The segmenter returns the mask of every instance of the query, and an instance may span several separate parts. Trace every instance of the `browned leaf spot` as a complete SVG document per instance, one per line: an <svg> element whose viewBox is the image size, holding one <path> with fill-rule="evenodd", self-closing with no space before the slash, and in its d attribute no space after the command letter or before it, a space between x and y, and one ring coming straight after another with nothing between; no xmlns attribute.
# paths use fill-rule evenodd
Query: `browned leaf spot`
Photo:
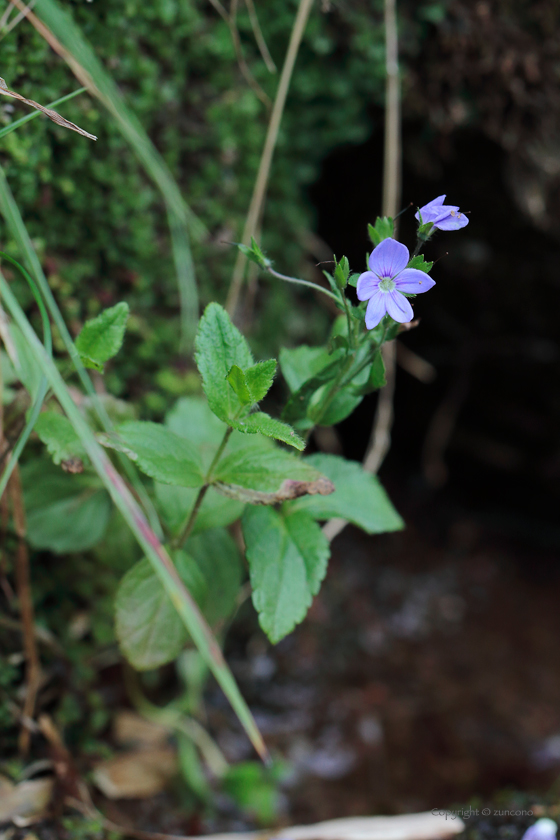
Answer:
<svg viewBox="0 0 560 840"><path fill-rule="evenodd" d="M5 80L0 77L0 94L12 97L42 112L56 124L65 128L75 131L81 135L93 140L97 140L97 137L87 132L68 120L64 118L55 111L51 109L47 108L32 100L28 99L17 93L8 89Z"/></svg>
<svg viewBox="0 0 560 840"><path fill-rule="evenodd" d="M266 492L249 489L237 485L218 482L214 485L219 492L228 497L253 504L269 505L295 499L305 495L328 495L335 491L335 485L324 476L312 481L284 480L276 492Z"/></svg>
<svg viewBox="0 0 560 840"><path fill-rule="evenodd" d="M80 458L74 457L69 459L63 460L61 462L61 467L64 471L68 473L75 474L82 473L84 469L83 461Z"/></svg>

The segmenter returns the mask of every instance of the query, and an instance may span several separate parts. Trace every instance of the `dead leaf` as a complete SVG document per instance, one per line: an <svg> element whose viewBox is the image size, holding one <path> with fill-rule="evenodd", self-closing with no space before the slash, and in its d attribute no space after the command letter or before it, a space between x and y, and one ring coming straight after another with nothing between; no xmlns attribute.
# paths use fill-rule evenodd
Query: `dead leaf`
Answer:
<svg viewBox="0 0 560 840"><path fill-rule="evenodd" d="M113 735L116 742L121 745L135 745L139 747L152 747L166 743L169 737L169 729L163 725L149 721L132 711L122 710L115 715L113 726Z"/></svg>
<svg viewBox="0 0 560 840"><path fill-rule="evenodd" d="M270 493L261 491L253 490L233 484L228 484L221 482L216 482L213 486L222 494L230 498L254 504L269 505L295 499L305 495L328 495L334 492L335 486L329 479L322 477L311 481L302 481L286 479L282 483L278 491Z"/></svg>
<svg viewBox="0 0 560 840"><path fill-rule="evenodd" d="M162 791L178 770L178 762L175 750L170 747L166 748L162 747L127 752L100 763L95 766L93 774L94 782L104 795L110 799L148 798Z"/></svg>
<svg viewBox="0 0 560 840"><path fill-rule="evenodd" d="M0 77L0 94L12 97L42 112L50 119L59 126L75 131L81 135L93 140L97 140L97 137L87 132L64 118L54 110L47 108L32 100L28 99L17 93L8 89L5 80Z"/></svg>
<svg viewBox="0 0 560 840"><path fill-rule="evenodd" d="M15 785L5 778L0 781L0 823L12 821L19 825L26 825L43 818L50 802L55 780L51 777L27 781Z"/></svg>
<svg viewBox="0 0 560 840"><path fill-rule="evenodd" d="M84 466L83 461L77 457L73 457L68 459L61 461L61 466L62 470L68 473L73 474L78 474L84 472Z"/></svg>

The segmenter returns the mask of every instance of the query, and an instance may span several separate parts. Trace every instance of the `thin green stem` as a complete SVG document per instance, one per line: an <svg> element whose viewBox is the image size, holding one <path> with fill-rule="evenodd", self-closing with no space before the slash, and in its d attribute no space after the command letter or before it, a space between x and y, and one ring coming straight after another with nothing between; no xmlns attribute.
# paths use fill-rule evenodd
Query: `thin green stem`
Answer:
<svg viewBox="0 0 560 840"><path fill-rule="evenodd" d="M0 129L0 139L28 122L41 116L41 112L37 110L29 114ZM87 90L87 87L82 87L66 95L48 104L46 107L52 109L72 99Z"/></svg>
<svg viewBox="0 0 560 840"><path fill-rule="evenodd" d="M196 499L186 524L180 536L177 541L177 546L182 547L190 535L194 526L196 519L205 496L211 484L213 472L219 461L228 442L230 436L233 431L233 427L228 427L211 463L205 478L205 482L198 492Z"/></svg>
<svg viewBox="0 0 560 840"><path fill-rule="evenodd" d="M334 293L315 283L297 278L296 278L282 274L269 267L267 267L266 271L276 278L284 281L309 287L324 294L332 299L338 304L340 304L340 300Z"/></svg>

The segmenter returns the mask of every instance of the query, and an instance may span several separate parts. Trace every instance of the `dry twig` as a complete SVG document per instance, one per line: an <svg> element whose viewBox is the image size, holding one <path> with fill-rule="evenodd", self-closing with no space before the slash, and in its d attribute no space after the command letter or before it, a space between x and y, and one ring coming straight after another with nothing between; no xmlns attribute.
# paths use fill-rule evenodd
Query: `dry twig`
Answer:
<svg viewBox="0 0 560 840"><path fill-rule="evenodd" d="M63 117L54 110L47 108L32 100L28 99L16 92L9 90L4 80L0 77L0 94L14 98L42 112L53 122L62 127L75 131L81 135L93 140L97 140L97 137L89 133ZM29 7L22 14L27 15Z"/></svg>

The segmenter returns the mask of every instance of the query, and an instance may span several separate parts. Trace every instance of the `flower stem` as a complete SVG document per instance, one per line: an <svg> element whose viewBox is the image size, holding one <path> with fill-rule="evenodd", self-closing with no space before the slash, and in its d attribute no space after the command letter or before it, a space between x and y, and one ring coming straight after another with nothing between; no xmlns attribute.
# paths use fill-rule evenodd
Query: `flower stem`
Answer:
<svg viewBox="0 0 560 840"><path fill-rule="evenodd" d="M284 281L306 286L321 292L334 300L338 304L340 304L340 299L333 293L318 284L298 278L296 278L282 274L267 266L267 271L273 276Z"/></svg>

